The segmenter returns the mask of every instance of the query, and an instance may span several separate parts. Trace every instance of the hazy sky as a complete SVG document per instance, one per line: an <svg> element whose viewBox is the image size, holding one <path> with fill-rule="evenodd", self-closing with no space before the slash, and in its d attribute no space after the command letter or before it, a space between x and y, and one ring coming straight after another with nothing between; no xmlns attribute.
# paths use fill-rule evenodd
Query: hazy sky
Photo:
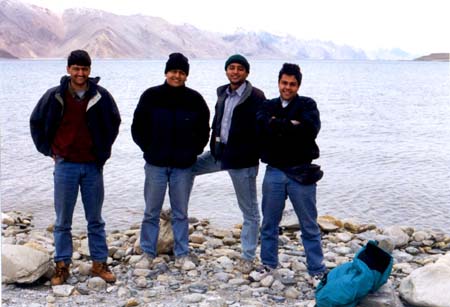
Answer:
<svg viewBox="0 0 450 307"><path fill-rule="evenodd" d="M435 52L450 52L450 41L449 37L450 17L447 0L280 0L261 0L257 1L233 0L222 1L206 0L160 0L156 1L134 0L117 1L111 0L23 0L61 13L65 8L78 7L95 8L123 15L140 14L161 17L172 23L178 24L189 23L201 29L219 32L231 33L240 28L247 30L263 30L276 34L291 34L300 39L310 39L329 40L339 44L347 44L368 51L381 48L399 48L411 53L424 54Z"/></svg>

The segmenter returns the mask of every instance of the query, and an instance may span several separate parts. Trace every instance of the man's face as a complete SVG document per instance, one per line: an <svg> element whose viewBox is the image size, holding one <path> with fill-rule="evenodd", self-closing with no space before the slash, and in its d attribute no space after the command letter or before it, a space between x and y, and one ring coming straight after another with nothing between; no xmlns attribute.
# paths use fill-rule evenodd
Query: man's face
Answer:
<svg viewBox="0 0 450 307"><path fill-rule="evenodd" d="M243 84L248 76L248 73L243 65L236 63L231 63L231 64L227 66L226 73L226 75L229 80L231 85L235 88L239 87L242 83Z"/></svg>
<svg viewBox="0 0 450 307"><path fill-rule="evenodd" d="M173 87L179 87L184 85L186 81L187 77L186 73L183 71L181 70L175 69L169 71L165 74L166 76L166 80L169 85Z"/></svg>
<svg viewBox="0 0 450 307"><path fill-rule="evenodd" d="M91 70L89 66L72 65L67 67L67 72L70 76L71 82L73 86L78 87L82 87L86 86L89 75Z"/></svg>
<svg viewBox="0 0 450 307"><path fill-rule="evenodd" d="M299 84L297 80L294 76L283 74L280 79L278 84L279 88L280 96L283 100L290 101L295 97L299 89Z"/></svg>

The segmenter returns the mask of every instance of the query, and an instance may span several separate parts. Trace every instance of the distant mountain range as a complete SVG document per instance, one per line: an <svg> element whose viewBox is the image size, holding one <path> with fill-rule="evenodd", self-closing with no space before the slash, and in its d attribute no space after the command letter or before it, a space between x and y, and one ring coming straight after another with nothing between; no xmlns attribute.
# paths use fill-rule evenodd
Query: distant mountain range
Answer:
<svg viewBox="0 0 450 307"><path fill-rule="evenodd" d="M60 16L48 9L24 3L17 0L0 0L0 57L9 58L65 58L70 51L76 49L86 49L94 58L141 58L164 59L172 52L181 52L193 59L223 59L234 53L240 53L246 56L257 59L413 59L413 56L399 49L381 51L369 54L360 49L345 45L338 45L330 41L308 40L301 40L291 36L280 36L265 32L249 32L242 30L233 34L222 34L201 30L191 25L173 25L161 18L141 15L124 16L93 9L68 9Z"/></svg>

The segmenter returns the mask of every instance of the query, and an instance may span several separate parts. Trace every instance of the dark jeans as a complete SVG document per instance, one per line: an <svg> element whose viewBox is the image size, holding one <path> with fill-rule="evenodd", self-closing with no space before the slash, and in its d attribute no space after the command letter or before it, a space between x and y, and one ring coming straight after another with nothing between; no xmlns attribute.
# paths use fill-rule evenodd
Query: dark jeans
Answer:
<svg viewBox="0 0 450 307"><path fill-rule="evenodd" d="M101 214L104 196L103 171L94 163L74 163L65 161L61 158L57 158L55 163L54 176L54 205L56 213L56 219L54 231L55 249L55 262L62 261L70 264L73 250L71 230L73 214L77 199L79 189L81 192L82 201L84 208L85 216L87 221L89 249L91 258L96 261L105 262L108 256L108 250L106 240L105 227L105 223L102 218Z"/></svg>
<svg viewBox="0 0 450 307"><path fill-rule="evenodd" d="M327 270L323 263L323 254L321 246L320 229L317 223L316 194L316 184L306 185L302 185L286 176L284 172L271 166L267 166L263 184L263 195L262 204L263 220L261 228L261 259L262 263L276 269L278 262L278 244L279 226L285 206L286 197L288 196L292 203L295 212L299 220L301 231L301 236L306 255L308 272L313 275Z"/></svg>

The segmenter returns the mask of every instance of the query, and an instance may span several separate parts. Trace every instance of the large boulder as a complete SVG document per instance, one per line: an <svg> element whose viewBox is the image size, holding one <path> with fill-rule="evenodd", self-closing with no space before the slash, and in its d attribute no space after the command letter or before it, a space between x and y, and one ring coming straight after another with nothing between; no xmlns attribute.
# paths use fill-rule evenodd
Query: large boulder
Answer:
<svg viewBox="0 0 450 307"><path fill-rule="evenodd" d="M158 241L157 246L157 254L168 254L172 253L173 248L174 244L174 240L171 222L170 210L166 210L161 212L160 221L160 225ZM141 254L142 250L140 246L140 231L137 235L138 238L135 243L134 248L137 254Z"/></svg>
<svg viewBox="0 0 450 307"><path fill-rule="evenodd" d="M49 270L52 268L52 261L48 253L43 252L26 246L6 244L2 244L2 282L7 283L31 283L35 281L45 274Z"/></svg>
<svg viewBox="0 0 450 307"><path fill-rule="evenodd" d="M435 263L427 265L413 271L409 276L402 280L399 289L400 295L409 303L415 306L428 307L450 307L450 252L440 258Z"/></svg>
<svg viewBox="0 0 450 307"><path fill-rule="evenodd" d="M409 237L407 233L399 226L391 226L384 229L383 234L389 236L393 241L396 248L402 247L408 244L409 240Z"/></svg>

